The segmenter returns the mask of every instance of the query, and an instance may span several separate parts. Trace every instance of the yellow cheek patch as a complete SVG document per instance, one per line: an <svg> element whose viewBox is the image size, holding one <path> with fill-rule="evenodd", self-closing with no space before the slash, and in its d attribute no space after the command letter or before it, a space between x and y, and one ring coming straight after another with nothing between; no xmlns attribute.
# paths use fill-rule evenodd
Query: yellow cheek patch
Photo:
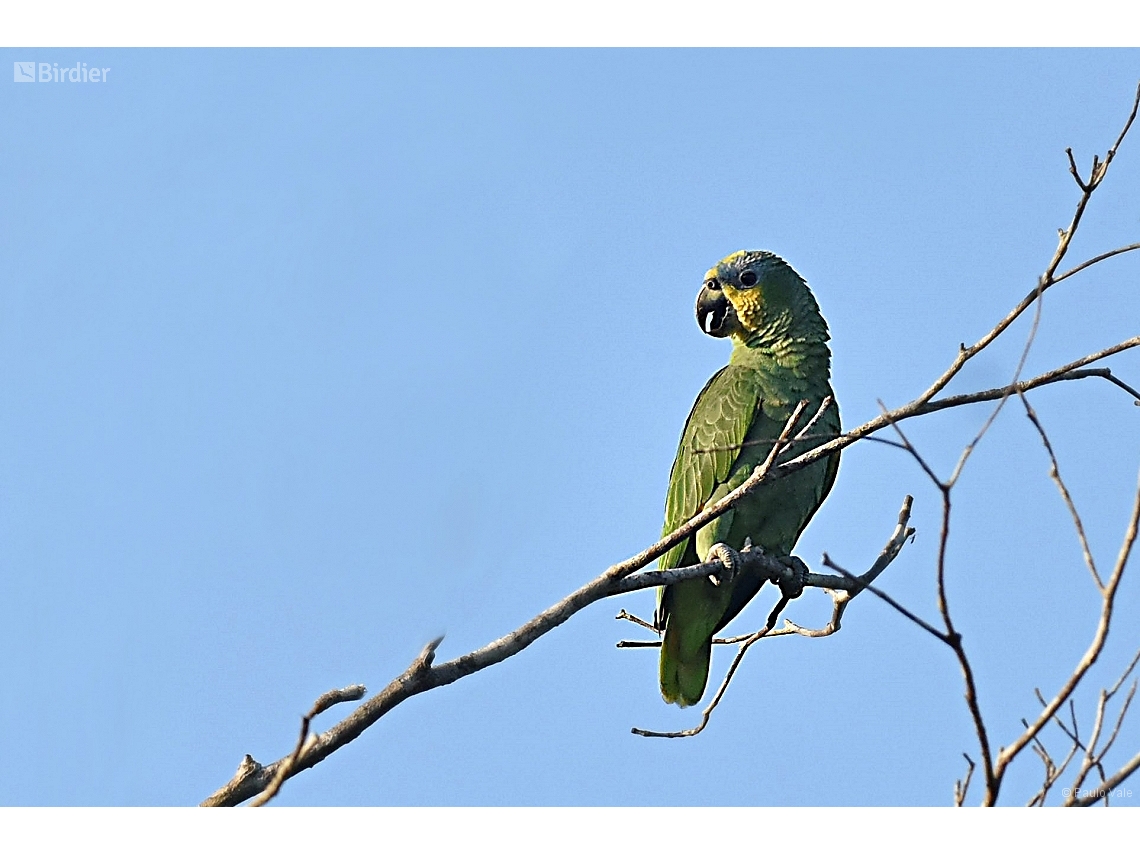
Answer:
<svg viewBox="0 0 1140 855"><path fill-rule="evenodd" d="M731 286L724 285L724 293L732 304L741 323L747 330L752 331L760 328L763 324L764 312L764 303L762 291L759 285L747 290L737 289Z"/></svg>

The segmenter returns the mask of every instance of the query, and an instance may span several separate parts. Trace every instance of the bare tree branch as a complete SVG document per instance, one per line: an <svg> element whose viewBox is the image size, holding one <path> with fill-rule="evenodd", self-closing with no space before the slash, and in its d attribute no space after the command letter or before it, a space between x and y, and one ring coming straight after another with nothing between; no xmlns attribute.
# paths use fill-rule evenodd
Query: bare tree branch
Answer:
<svg viewBox="0 0 1140 855"><path fill-rule="evenodd" d="M1084 655L1059 691L1045 706L1034 722L1010 745L999 752L995 765L995 775L1002 776L1009 765L1027 745L1055 715L1062 705L1069 701L1076 688L1102 652L1106 641L1113 614L1116 594L1140 527L1140 484L1138 484L1133 510L1116 563L1102 591L1102 608L1094 636Z"/></svg>
<svg viewBox="0 0 1140 855"><path fill-rule="evenodd" d="M702 732L709 722L713 712L723 697L736 671L750 647L757 641L767 635L787 601L787 597L782 597L770 616L768 625L746 638L737 652L722 682L710 703L702 713L700 722L695 726L686 730L665 732L654 731L637 728L630 729L632 734L647 737L672 738L682 738L694 736Z"/></svg>
<svg viewBox="0 0 1140 855"><path fill-rule="evenodd" d="M1049 384L1092 376L1101 376L1111 380L1140 401L1140 394L1130 386L1116 381L1109 371L1078 373L1076 369L1112 355L1140 346L1140 336L1136 336L1052 370L1030 380L1008 386L972 393L962 394L920 403L921 398L884 413L841 435L775 467L768 477L772 479L786 476L851 445L890 425L945 409L998 399L1013 393L1027 391Z"/></svg>
<svg viewBox="0 0 1140 855"><path fill-rule="evenodd" d="M1096 568L1081 518L1068 489L1060 474L1057 459L1049 439L1036 413L1023 393L1018 394L1025 408L1027 416L1037 430L1050 459L1050 476L1056 485L1072 517L1085 562L1099 591L1103 592L1104 585Z"/></svg>
<svg viewBox="0 0 1140 855"><path fill-rule="evenodd" d="M1126 246L1117 248L1101 254L1085 261L1065 272L1053 278L1054 284L1064 280L1100 262L1116 256L1140 249L1140 243L1134 243Z"/></svg>
<svg viewBox="0 0 1140 855"><path fill-rule="evenodd" d="M838 631L842 614L848 603L863 590L869 589L871 582L881 574L900 552L907 539L914 535L914 530L908 526L913 499L909 495L904 498L895 530L871 568L861 576L855 576L844 571L842 577L831 577L835 584L846 582L850 587L832 589L835 608L829 628L818 631L803 630L785 619L785 631L774 630L776 621L789 601L783 595L770 614L764 628L734 640L740 642L740 647L713 699L702 713L700 723L686 730L665 732L633 728L631 733L645 737L680 738L695 736L704 730L725 693L746 653L755 642L775 634L800 634L818 638ZM660 646L660 642L650 642L655 646Z"/></svg>
<svg viewBox="0 0 1140 855"><path fill-rule="evenodd" d="M909 440L899 425L892 421L891 424L903 445L941 494L943 508L936 568L937 604L946 632L940 632L925 624L900 606L895 606L905 615L925 628L954 651L963 675L965 690L964 697L974 725L981 752L987 799L995 794L1000 783L995 777L992 757L986 725L981 711L973 669L964 648L961 635L955 629L950 613L945 581L946 573L946 553L949 536L952 504L950 494L968 456L965 452L957 464L950 480L943 481ZM992 415L983 429L967 447L967 451L978 442L992 420Z"/></svg>
<svg viewBox="0 0 1140 855"><path fill-rule="evenodd" d="M871 568L861 576L854 576L841 569L842 576L809 573L804 582L804 587L816 587L825 589L833 598L833 613L827 626L820 629L811 629L799 626L786 618L780 628L768 631L761 637L770 638L793 635L815 638L831 635L840 630L842 616L849 602L864 589L879 593L870 585L898 555L906 541L913 536L915 529L908 527L913 500L911 496L906 496L901 507L895 531ZM623 640L616 643L618 648L658 648L661 644L660 640L644 641ZM713 644L741 644L757 633L749 633L729 638L713 638ZM630 615L623 609L616 617L620 619L628 619L659 634L655 627L640 619ZM775 559L770 559L782 571L791 575L786 566ZM744 550L742 557L756 555L752 550ZM701 565L702 572L711 565ZM765 571L770 572L765 564Z"/></svg>
<svg viewBox="0 0 1140 855"><path fill-rule="evenodd" d="M893 598L882 591L869 584L864 584L855 594L863 590L867 590L889 605L899 613L944 643L949 643L948 638L928 623L900 604ZM852 574L832 561L825 552L823 562L825 566L835 570L848 579L854 581L859 581L863 577L858 577Z"/></svg>
<svg viewBox="0 0 1140 855"><path fill-rule="evenodd" d="M1038 737L1034 737L1033 749L1045 766L1043 783L1041 789L1028 801L1027 806L1044 806L1050 789L1064 773L1079 750L1079 743L1073 741L1065 758L1059 766L1053 760ZM1022 718L1021 722L1024 727L1030 726L1026 720Z"/></svg>
<svg viewBox="0 0 1140 855"><path fill-rule="evenodd" d="M1069 790L1069 802L1073 801L1079 793L1089 772L1095 768L1100 776L1102 783L1107 780L1103 764L1104 758L1115 742L1137 689L1137 683L1134 681L1117 715L1113 729L1104 745L1097 750L1099 740L1108 704L1140 660L1140 649L1114 685L1109 689L1100 691L1093 731L1087 747L1083 745L1075 735L1075 728L1072 736L1074 747L1083 750L1084 756L1081 766ZM1107 802L1107 792L1105 798Z"/></svg>
<svg viewBox="0 0 1140 855"><path fill-rule="evenodd" d="M660 540L591 581L511 633L478 650L431 669L431 677L412 677L411 668L321 737L290 769L286 779L313 765L358 736L393 707L416 694L449 683L494 664L514 654L597 600L621 593L666 583L652 576L653 571L641 574L638 579L624 580L718 516L767 480L807 466L885 427L893 422L935 411L991 400L1007 392L1005 388L955 396L918 405L916 401L881 415L859 427L785 463L771 466L771 456L738 488ZM264 767L252 760L243 766L231 781L204 801L203 805L237 805L264 790L286 758ZM1020 391L1076 377L1064 376L1087 364L1140 345L1140 335L1018 385ZM841 588L850 581L809 573L806 586ZM720 566L713 564L667 572L678 574L674 581L716 571ZM763 560L741 553L745 560ZM774 634L793 634L776 630Z"/></svg>
<svg viewBox="0 0 1140 855"><path fill-rule="evenodd" d="M968 766L966 774L963 779L956 780L954 789L955 795L955 806L959 807L963 806L976 764L967 754L963 753L963 756L967 762Z"/></svg>
<svg viewBox="0 0 1140 855"><path fill-rule="evenodd" d="M249 804L254 807L262 806L272 799L278 792L290 770L294 767L300 758L305 747L311 720L321 713L337 704L350 701L360 700L366 694L366 687L361 684L355 684L345 688L330 690L319 697L308 713L303 716L301 729L294 752L285 762L281 763L269 786Z"/></svg>
<svg viewBox="0 0 1140 855"><path fill-rule="evenodd" d="M1140 346L1140 336L1136 336L1025 381L995 388L937 399L903 417L899 415L901 409L890 412L891 417L899 421L966 405L996 400L1056 383L1093 377L1099 377L1107 380L1125 391L1134 399L1133 403L1140 406L1140 391L1117 378L1109 368L1085 369L1081 367L1135 347ZM795 440L819 438L842 441L833 447L841 449L860 441L871 441L902 449L906 448L905 444L882 438L866 432L867 425L875 424L876 431L890 423L882 416L849 432L841 434L814 434L796 435ZM834 444L830 443L776 468L773 477L780 477L830 454ZM760 439L729 446L717 446L706 451L723 451L774 443L773 439ZM879 401L880 407L886 407Z"/></svg>
<svg viewBox="0 0 1140 855"><path fill-rule="evenodd" d="M247 755L234 778L202 803L208 805L236 805L281 783L349 743L398 704L415 695L448 684L513 656L579 611L600 599L685 578L685 572L709 571L707 564L666 573L640 570L722 514L761 485L828 457L892 424L939 410L997 399L1052 383L1089 376L1102 376L1140 400L1140 392L1113 377L1107 368L1079 372L1084 366L1140 344L1140 335L1025 382L1015 382L997 390L937 398L968 362L1000 336L1053 285L1110 258L1138 248L1134 244L1099 255L1058 276L1056 272L1081 221L1087 202L1103 179L1140 106L1140 86L1128 120L1103 162L1095 158L1087 180L1082 178L1069 151L1070 170L1082 193L1069 227L1062 230L1055 253L1039 283L1001 320L971 347L961 346L950 366L916 399L779 464L776 459L791 445L806 438L823 408L794 439L787 440L805 404L798 407L768 456L741 486L638 554L610 568L512 632L475 651L439 665L432 664L441 638L430 643L404 673L328 730L310 738L302 737L300 750L264 767ZM966 677L967 700L979 731L987 782L986 803L994 803L1004 770L1064 704L1103 648L1115 594L1136 533L1136 512L1116 566L1104 586L1104 606L1093 643L1068 682L1014 744L1000 751L992 765L969 664L949 615L944 586L945 549L949 531L949 488L925 468L944 494L943 526L939 552L939 602L949 641L958 655ZM743 641L718 700L748 647L761 637L781 632L767 627ZM1123 780L1140 764L1140 754L1104 783L1106 787ZM849 578L828 576L825 586L836 592L851 584L852 598L857 592ZM787 634L812 633L786 621ZM832 622L837 629L842 610L837 601Z"/></svg>
<svg viewBox="0 0 1140 855"><path fill-rule="evenodd" d="M615 617L615 619L622 620L628 620L650 631L660 635L661 631L655 625L629 613L623 607ZM622 646L619 642L619 647Z"/></svg>
<svg viewBox="0 0 1140 855"><path fill-rule="evenodd" d="M1090 806L1105 798L1117 787L1140 768L1140 751L1116 773L1104 781L1100 786L1087 796L1078 797L1076 793L1071 794L1065 805L1082 807Z"/></svg>
<svg viewBox="0 0 1140 855"><path fill-rule="evenodd" d="M951 618L945 584L946 551L949 537L951 509L950 485L942 485L943 509L937 564L937 595L939 611L943 618L949 643L957 657L965 685L964 697L975 727L981 753L986 786L986 799L996 799L1000 779L996 777L987 729L981 711L973 668L966 653L961 636L955 628Z"/></svg>

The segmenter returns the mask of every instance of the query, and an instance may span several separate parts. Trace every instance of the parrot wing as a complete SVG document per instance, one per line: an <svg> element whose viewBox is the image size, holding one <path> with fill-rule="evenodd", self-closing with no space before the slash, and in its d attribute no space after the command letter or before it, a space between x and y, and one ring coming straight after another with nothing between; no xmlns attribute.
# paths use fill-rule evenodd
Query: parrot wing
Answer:
<svg viewBox="0 0 1140 855"><path fill-rule="evenodd" d="M742 451L742 444L761 406L760 389L751 372L729 365L717 372L702 389L687 419L671 472L667 496L663 535L670 533L702 510L719 485L725 482ZM663 555L658 565L663 569L679 567L694 537L690 536Z"/></svg>

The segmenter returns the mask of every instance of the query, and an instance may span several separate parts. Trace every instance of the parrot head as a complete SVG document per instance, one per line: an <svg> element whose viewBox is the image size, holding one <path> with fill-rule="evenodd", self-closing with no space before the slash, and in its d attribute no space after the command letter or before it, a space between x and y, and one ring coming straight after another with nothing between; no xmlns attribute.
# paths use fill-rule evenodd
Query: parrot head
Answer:
<svg viewBox="0 0 1140 855"><path fill-rule="evenodd" d="M767 251L738 251L726 257L706 273L696 304L697 321L702 331L713 337L730 337L742 344L786 335L796 331L805 323L822 322L817 304L804 280L781 258Z"/></svg>

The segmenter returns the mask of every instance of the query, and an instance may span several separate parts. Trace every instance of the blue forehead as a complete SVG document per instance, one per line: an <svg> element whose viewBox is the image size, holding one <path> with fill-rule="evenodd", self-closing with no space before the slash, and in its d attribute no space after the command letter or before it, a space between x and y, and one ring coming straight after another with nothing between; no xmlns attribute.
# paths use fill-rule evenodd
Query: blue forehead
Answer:
<svg viewBox="0 0 1140 855"><path fill-rule="evenodd" d="M732 279L741 271L746 268L751 268L762 278L768 271L780 263L780 259L772 253L765 251L741 251L728 256L717 264L716 271L718 278Z"/></svg>

